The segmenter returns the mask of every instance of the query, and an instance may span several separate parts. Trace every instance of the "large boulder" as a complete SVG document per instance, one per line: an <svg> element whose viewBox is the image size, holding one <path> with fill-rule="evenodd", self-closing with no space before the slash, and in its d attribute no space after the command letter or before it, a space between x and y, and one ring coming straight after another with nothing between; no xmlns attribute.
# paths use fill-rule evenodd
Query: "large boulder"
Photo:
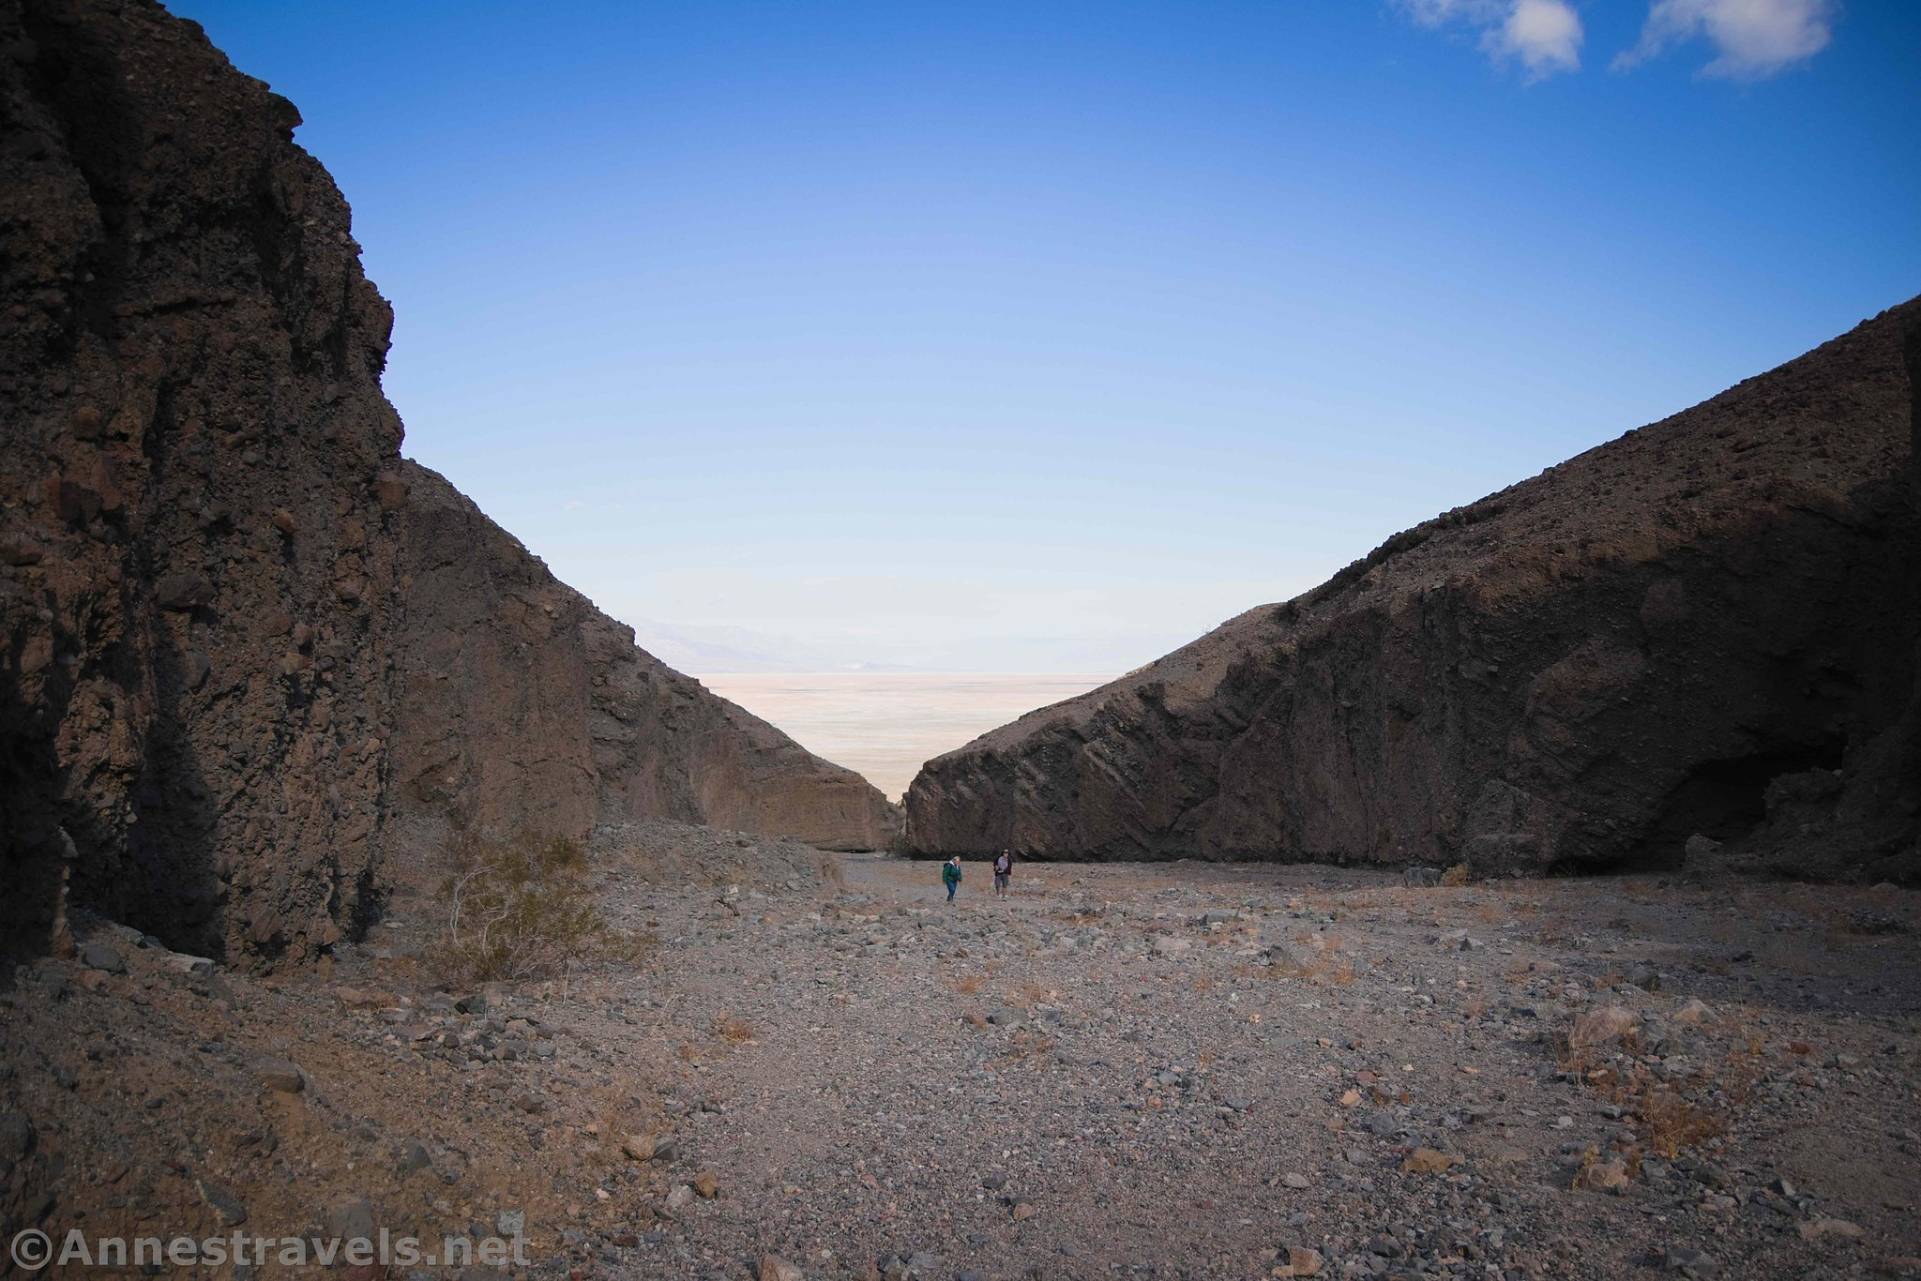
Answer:
<svg viewBox="0 0 1921 1281"><path fill-rule="evenodd" d="M1914 875L1921 786L1921 708L1913 374L1921 301L1911 301L1760 378L1401 534L1301 598L1251 610L1180 650L1087 695L1032 713L924 766L906 797L909 847L927 855L1014 846L1033 857L1306 859L1471 866L1478 872L1678 865L1691 835L1731 842L1755 859L1806 874Z"/></svg>

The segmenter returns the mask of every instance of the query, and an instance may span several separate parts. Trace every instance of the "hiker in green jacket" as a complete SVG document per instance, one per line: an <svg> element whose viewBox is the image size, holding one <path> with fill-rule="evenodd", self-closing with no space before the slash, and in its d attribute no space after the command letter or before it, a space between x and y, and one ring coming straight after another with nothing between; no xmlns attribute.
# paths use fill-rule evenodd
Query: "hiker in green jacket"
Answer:
<svg viewBox="0 0 1921 1281"><path fill-rule="evenodd" d="M942 865L942 879L946 887L948 902L952 902L963 876L959 856L954 856Z"/></svg>

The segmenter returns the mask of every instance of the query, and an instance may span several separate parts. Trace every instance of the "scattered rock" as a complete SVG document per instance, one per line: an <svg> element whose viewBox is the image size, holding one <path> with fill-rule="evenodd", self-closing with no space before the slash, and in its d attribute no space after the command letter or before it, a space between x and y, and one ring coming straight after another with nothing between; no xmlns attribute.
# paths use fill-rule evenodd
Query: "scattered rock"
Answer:
<svg viewBox="0 0 1921 1281"><path fill-rule="evenodd" d="M1673 1021L1684 1026L1697 1027L1705 1023L1712 1018L1712 1008L1698 998L1691 998L1672 1013Z"/></svg>
<svg viewBox="0 0 1921 1281"><path fill-rule="evenodd" d="M1717 1276L1719 1272L1719 1261L1696 1246L1672 1245L1665 1249L1662 1261L1666 1269L1702 1281Z"/></svg>
<svg viewBox="0 0 1921 1281"><path fill-rule="evenodd" d="M212 582L204 575L189 571L178 571L161 576L154 590L154 599L162 608L170 611L183 612L211 604L215 594Z"/></svg>
<svg viewBox="0 0 1921 1281"><path fill-rule="evenodd" d="M887 1281L944 1281L945 1263L939 1255L929 1251L916 1251L905 1257L897 1260L884 1270Z"/></svg>
<svg viewBox="0 0 1921 1281"><path fill-rule="evenodd" d="M1863 1229L1853 1222L1837 1218L1819 1218L1804 1221L1798 1225L1798 1232L1803 1240L1813 1241L1828 1237L1838 1237L1857 1239L1863 1236Z"/></svg>
<svg viewBox="0 0 1921 1281"><path fill-rule="evenodd" d="M1609 1005L1590 1010L1579 1017L1575 1022L1569 1036L1569 1044L1577 1048L1592 1048L1620 1040L1639 1024L1633 1012L1620 1005Z"/></svg>
<svg viewBox="0 0 1921 1281"><path fill-rule="evenodd" d="M234 1193L222 1186L202 1178L196 1180L195 1186L203 1202L211 1208L224 1226L239 1226L248 1220L248 1212L244 1204Z"/></svg>
<svg viewBox="0 0 1921 1281"><path fill-rule="evenodd" d="M1427 1147L1417 1147L1407 1155L1401 1166L1403 1173L1426 1174L1443 1174L1462 1159L1458 1156Z"/></svg>
<svg viewBox="0 0 1921 1281"><path fill-rule="evenodd" d="M125 974L127 969L124 957L115 947L99 941L90 941L81 946L79 956L82 964L89 968L111 974Z"/></svg>
<svg viewBox="0 0 1921 1281"><path fill-rule="evenodd" d="M1301 1278L1317 1277L1321 1272L1323 1267L1323 1257L1317 1249L1303 1246L1291 1246L1286 1250L1287 1262L1273 1270L1276 1277Z"/></svg>
<svg viewBox="0 0 1921 1281"><path fill-rule="evenodd" d="M431 1157L424 1143L416 1139L408 1139L401 1144L396 1161L396 1172L403 1178L418 1171L431 1168Z"/></svg>
<svg viewBox="0 0 1921 1281"><path fill-rule="evenodd" d="M1582 1163L1576 1174L1572 1186L1592 1191L1618 1193L1625 1190L1631 1184L1626 1161L1619 1159L1606 1160L1593 1160Z"/></svg>
<svg viewBox="0 0 1921 1281"><path fill-rule="evenodd" d="M769 1253L760 1257L757 1270L757 1281L804 1281L804 1273L800 1267L777 1255Z"/></svg>

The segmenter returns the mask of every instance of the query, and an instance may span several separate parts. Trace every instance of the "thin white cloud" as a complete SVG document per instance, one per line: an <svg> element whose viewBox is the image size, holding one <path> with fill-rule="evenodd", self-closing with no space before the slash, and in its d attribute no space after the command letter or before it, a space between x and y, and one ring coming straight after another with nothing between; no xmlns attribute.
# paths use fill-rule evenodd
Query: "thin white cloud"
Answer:
<svg viewBox="0 0 1921 1281"><path fill-rule="evenodd" d="M1817 54L1831 42L1834 6L1831 0L1654 0L1637 46L1614 59L1615 70L1630 69L1686 41L1705 36L1714 47L1718 55L1702 69L1704 74L1737 79L1760 79Z"/></svg>
<svg viewBox="0 0 1921 1281"><path fill-rule="evenodd" d="M1578 70L1584 31L1580 17L1569 0L1397 0L1398 8L1418 26L1435 29L1457 24L1481 30L1481 47L1496 61L1519 61L1531 81L1553 74Z"/></svg>
<svg viewBox="0 0 1921 1281"><path fill-rule="evenodd" d="M1433 28L1458 20L1470 21L1478 25L1486 25L1499 20L1507 7L1501 0L1400 0L1400 7L1416 25Z"/></svg>

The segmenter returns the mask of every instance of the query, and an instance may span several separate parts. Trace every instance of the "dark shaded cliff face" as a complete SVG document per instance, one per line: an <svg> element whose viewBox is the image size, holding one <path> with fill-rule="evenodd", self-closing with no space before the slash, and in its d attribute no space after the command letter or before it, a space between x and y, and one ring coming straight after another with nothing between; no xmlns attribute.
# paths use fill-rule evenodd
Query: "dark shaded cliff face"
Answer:
<svg viewBox="0 0 1921 1281"><path fill-rule="evenodd" d="M5 406L0 572L0 797L8 860L10 936L44 927L69 840L74 897L195 951L237 944L269 957L327 945L366 908L379 819L393 556L377 487L402 431L378 387L392 317L359 269L346 206L323 169L289 141L299 115L264 85L236 73L193 27L148 4L0 2L0 292L0 405Z"/></svg>
<svg viewBox="0 0 1921 1281"><path fill-rule="evenodd" d="M1088 695L1029 715L925 766L906 798L909 846L926 854L1015 846L1037 856L1322 859L1391 863L1468 861L1479 872L1674 865L1697 832L1797 873L1914 876L1921 787L1921 638L1910 364L1921 303L1909 303L1767 375L1401 535L1303 598L1250 611L1174 654Z"/></svg>
<svg viewBox="0 0 1921 1281"><path fill-rule="evenodd" d="M60 892L190 950L267 960L308 956L356 928L373 908L394 818L440 802L390 784L422 775L424 741L469 763L460 787L492 796L482 818L574 826L600 813L656 813L857 843L892 814L880 794L653 662L468 505L466 548L440 545L433 516L410 508L419 475L397 457L402 425L379 389L392 315L360 270L347 207L323 168L292 142L295 108L228 64L196 27L143 0L0 0L0 753L0 947L40 947L53 935ZM544 632L505 589L483 609L452 611L437 584L470 573L565 601ZM442 706L416 676L447 655L436 628L469 627ZM566 682L593 693L569 703L552 692ZM598 769L563 759L585 742ZM484 572L460 565L463 549L485 557ZM586 706L590 729L564 723ZM541 662L508 661L529 646Z"/></svg>

